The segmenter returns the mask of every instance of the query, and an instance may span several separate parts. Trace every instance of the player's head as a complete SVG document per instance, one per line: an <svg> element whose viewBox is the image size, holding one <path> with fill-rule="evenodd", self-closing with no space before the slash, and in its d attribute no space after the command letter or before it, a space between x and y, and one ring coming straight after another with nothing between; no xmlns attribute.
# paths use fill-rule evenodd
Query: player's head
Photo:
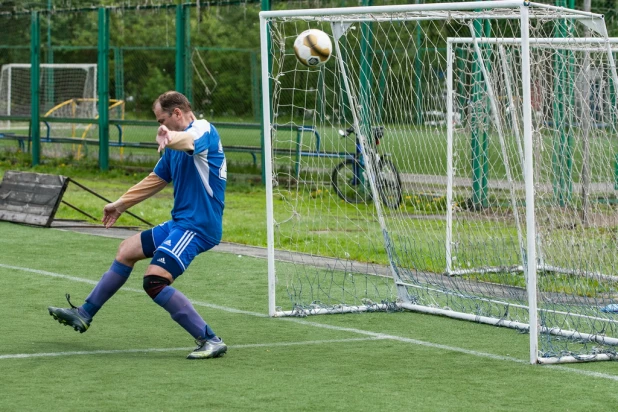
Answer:
<svg viewBox="0 0 618 412"><path fill-rule="evenodd" d="M192 111L191 105L188 99L181 93L174 91L167 91L159 96L153 103L153 112L157 104L159 104L164 112L171 115L177 107L179 109L183 112L187 113Z"/></svg>
<svg viewBox="0 0 618 412"><path fill-rule="evenodd" d="M192 111L190 103L186 97L181 93L174 91L169 91L160 95L153 103L153 111L159 123L166 126L171 130L180 131L184 130L190 123L193 119Z"/></svg>

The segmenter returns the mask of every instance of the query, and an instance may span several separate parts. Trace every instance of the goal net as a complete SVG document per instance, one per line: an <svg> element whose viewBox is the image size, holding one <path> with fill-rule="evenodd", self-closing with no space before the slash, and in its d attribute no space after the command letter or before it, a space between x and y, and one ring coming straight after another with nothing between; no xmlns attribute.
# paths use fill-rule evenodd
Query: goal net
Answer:
<svg viewBox="0 0 618 412"><path fill-rule="evenodd" d="M616 87L618 83L612 46L601 15L521 1L483 2L268 12L261 12L264 91L264 113L267 171L269 250L269 310L273 316L407 309L513 328L530 333L530 361L542 363L615 359L618 334L615 313L618 249L616 212ZM310 28L322 30L331 36L334 48L330 60L318 68L307 68L297 61L292 46L298 34Z"/></svg>
<svg viewBox="0 0 618 412"><path fill-rule="evenodd" d="M97 94L96 84L97 78L97 64L40 64L39 77L39 97L40 112L42 116L82 119L94 119L97 114L97 106L96 102ZM0 116L19 117L30 116L31 110L31 64L14 63L3 65L0 71ZM11 121L0 121L0 127L13 129L28 128L28 122L23 120ZM63 128L75 129L76 125L72 123L54 123L49 126L56 129Z"/></svg>

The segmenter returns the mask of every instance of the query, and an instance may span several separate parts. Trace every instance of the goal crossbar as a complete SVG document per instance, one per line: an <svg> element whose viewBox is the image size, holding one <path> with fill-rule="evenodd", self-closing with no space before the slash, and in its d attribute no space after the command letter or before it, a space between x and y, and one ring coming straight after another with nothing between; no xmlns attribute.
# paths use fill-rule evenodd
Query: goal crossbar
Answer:
<svg viewBox="0 0 618 412"><path fill-rule="evenodd" d="M97 99L97 63L41 63L39 76L41 108L43 113L69 99ZM7 117L25 115L29 113L31 108L31 98L30 83L31 63L9 63L1 66L0 71L0 114ZM96 113L96 106L89 109L90 113ZM11 121L7 120L6 125L11 128Z"/></svg>
<svg viewBox="0 0 618 412"><path fill-rule="evenodd" d="M60 69L64 68L75 69L87 69L96 68L98 64L94 63L90 64L91 63L41 63L38 67L47 68L56 68ZM30 68L32 64L28 63L10 63L2 65L2 68Z"/></svg>
<svg viewBox="0 0 618 412"><path fill-rule="evenodd" d="M260 18L264 19L294 17L301 17L309 20L313 17L335 21L373 21L380 20L379 14L405 14L396 16L398 20L414 20L418 19L447 20L453 18L511 19L520 17L520 12L512 9L520 7L532 8L539 13L546 11L551 12L552 18L556 18L554 13L562 13L562 18L581 19L602 19L603 15L599 14L521 0L511 1L480 1L456 3L442 3L403 5L335 8L288 10L268 11L259 12ZM501 14L477 12L468 15L464 12L487 9L504 10ZM465 13L454 15L448 12L459 12ZM392 15L383 19L392 19ZM435 12L428 16L427 12ZM422 13L417 16L413 13Z"/></svg>

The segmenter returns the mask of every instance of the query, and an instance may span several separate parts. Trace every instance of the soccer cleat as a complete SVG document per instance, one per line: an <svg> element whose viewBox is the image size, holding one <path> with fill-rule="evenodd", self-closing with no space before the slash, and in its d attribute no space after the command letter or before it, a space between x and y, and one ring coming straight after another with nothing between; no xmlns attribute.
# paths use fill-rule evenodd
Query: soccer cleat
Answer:
<svg viewBox="0 0 618 412"><path fill-rule="evenodd" d="M191 353L187 357L187 359L199 359L216 358L221 356L225 354L227 350L227 346L221 339L217 342L213 340L196 340L197 348Z"/></svg>
<svg viewBox="0 0 618 412"><path fill-rule="evenodd" d="M79 312L79 308L75 307L70 301L70 295L66 294L67 301L72 308L66 308L48 307L48 310L51 316L60 323L66 326L71 326L75 331L79 331L81 333L85 332L89 327L92 319L84 316Z"/></svg>

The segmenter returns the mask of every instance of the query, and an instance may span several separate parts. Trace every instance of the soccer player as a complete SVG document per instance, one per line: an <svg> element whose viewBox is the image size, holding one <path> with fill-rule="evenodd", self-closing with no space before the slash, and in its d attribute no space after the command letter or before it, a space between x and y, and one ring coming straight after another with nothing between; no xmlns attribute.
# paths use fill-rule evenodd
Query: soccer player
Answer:
<svg viewBox="0 0 618 412"><path fill-rule="evenodd" d="M153 172L129 190L116 201L104 207L102 221L106 228L111 227L125 210L161 191L170 181L174 184L174 204L171 220L135 235L121 242L113 263L80 307L75 307L66 295L70 308L48 307L49 313L56 320L82 333L88 329L93 318L109 298L115 294L127 280L136 262L148 258L152 258L143 279L143 286L147 294L196 340L197 348L186 358L191 359L216 358L228 351L226 345L196 311L190 301L182 293L170 285L182 274L197 255L212 248L220 242L222 231L222 219L227 173L225 157L217 130L207 120L197 120L186 97L182 94L174 91L168 91L157 98L153 105L153 111L160 126L156 137L159 152L164 151Z"/></svg>

